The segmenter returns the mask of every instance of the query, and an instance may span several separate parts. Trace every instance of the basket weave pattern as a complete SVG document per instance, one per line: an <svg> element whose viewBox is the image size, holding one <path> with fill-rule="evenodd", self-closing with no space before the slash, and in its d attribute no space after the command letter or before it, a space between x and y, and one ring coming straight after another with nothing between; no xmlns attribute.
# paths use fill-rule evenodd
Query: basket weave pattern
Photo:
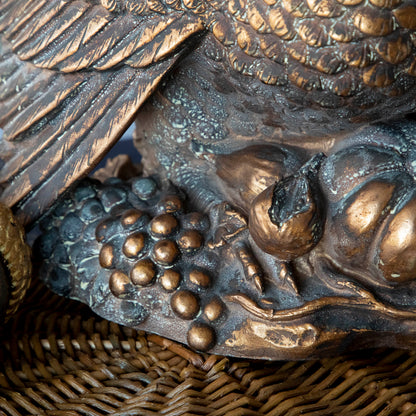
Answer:
<svg viewBox="0 0 416 416"><path fill-rule="evenodd" d="M94 315L83 305L53 295L40 284L35 288L26 303L4 331L0 348L0 415L14 416L29 415L67 416L130 415L150 416L159 415L179 416L186 415L236 416L249 415L352 415L356 416L379 415L416 415L416 352L393 350L366 351L347 356L302 362L260 362L197 354L182 346L157 336L135 331L109 322Z"/></svg>

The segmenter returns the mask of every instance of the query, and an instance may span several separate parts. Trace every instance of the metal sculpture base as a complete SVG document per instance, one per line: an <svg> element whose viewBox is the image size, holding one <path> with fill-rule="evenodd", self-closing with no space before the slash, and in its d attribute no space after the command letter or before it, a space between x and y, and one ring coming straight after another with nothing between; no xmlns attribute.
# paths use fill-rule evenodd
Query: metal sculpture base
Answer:
<svg viewBox="0 0 416 416"><path fill-rule="evenodd" d="M87 179L71 191L42 223L44 233L37 244L38 255L44 259L40 273L50 287L57 292L86 303L101 316L125 325L150 331L187 344L196 350L242 357L277 359L301 359L336 354L348 349L382 346L413 348L416 338L416 275L415 254L416 194L412 145L416 130L412 121L398 125L372 127L345 141L328 156L315 155L294 173L276 182L272 180L294 155L283 147L252 146L232 154L218 156L214 162L218 175L207 180L223 181L225 188L234 178L220 173L232 162L245 158L246 181L253 183L261 165L264 191L243 201L239 207L224 200L202 213L199 202L160 177L137 177L126 182L112 178L103 183ZM388 141L393 130L394 140Z"/></svg>

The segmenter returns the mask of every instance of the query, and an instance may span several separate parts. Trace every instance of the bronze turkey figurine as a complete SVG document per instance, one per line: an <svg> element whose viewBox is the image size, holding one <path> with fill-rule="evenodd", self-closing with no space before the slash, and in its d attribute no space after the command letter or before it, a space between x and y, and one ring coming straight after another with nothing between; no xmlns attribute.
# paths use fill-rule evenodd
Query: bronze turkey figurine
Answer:
<svg viewBox="0 0 416 416"><path fill-rule="evenodd" d="M416 4L409 0L251 0L219 1L178 0L4 1L0 1L0 122L4 134L0 142L0 198L26 226L44 215L40 222L43 233L35 247L37 258L43 259L40 275L54 291L88 303L94 311L113 321L161 334L202 351L247 357L276 359L317 357L347 349L374 346L414 347L416 339L416 156L415 149L416 127L412 114L416 109ZM134 120L136 124L135 142L143 156L144 175L125 182L113 178L101 183L88 179L71 188L74 182L87 174Z"/></svg>

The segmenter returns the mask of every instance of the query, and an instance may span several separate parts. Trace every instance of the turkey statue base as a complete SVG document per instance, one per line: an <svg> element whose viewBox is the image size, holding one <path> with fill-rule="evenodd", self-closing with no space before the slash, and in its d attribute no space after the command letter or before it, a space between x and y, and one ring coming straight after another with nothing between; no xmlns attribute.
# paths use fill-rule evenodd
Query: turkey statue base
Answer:
<svg viewBox="0 0 416 416"><path fill-rule="evenodd" d="M112 177L101 183L93 179L87 179L71 190L41 223L43 234L36 244L37 258L43 258L40 275L55 292L85 302L99 315L127 326L152 332L189 345L195 350L231 356L274 359L302 359L337 354L346 350L381 346L413 348L416 338L416 267L415 263L416 195L413 142L416 132L416 124L408 122L370 127L347 139L328 155L320 153L297 167L293 151L282 146L256 145L234 153L212 157L209 162L217 174L204 179L239 189L249 189L238 183L255 183L264 190L244 193L240 203L222 202L203 212L200 202L167 180L154 175L149 177L140 176L124 181ZM287 170L290 165L295 167L292 174Z"/></svg>

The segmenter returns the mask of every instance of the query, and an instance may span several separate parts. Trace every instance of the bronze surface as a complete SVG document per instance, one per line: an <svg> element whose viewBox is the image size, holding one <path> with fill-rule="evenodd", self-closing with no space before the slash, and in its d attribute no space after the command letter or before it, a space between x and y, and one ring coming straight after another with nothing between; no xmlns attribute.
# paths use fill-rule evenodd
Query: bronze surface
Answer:
<svg viewBox="0 0 416 416"><path fill-rule="evenodd" d="M145 286L151 284L156 275L155 266L150 260L146 259L145 260L141 260L134 265L130 273L130 278L133 284L138 285Z"/></svg>
<svg viewBox="0 0 416 416"><path fill-rule="evenodd" d="M139 233L135 233L127 237L123 245L123 253L128 257L133 258L137 256L141 251L144 248L145 242L143 234Z"/></svg>
<svg viewBox="0 0 416 416"><path fill-rule="evenodd" d="M416 206L415 98L416 86L416 6L412 0L308 0L186 1L154 0L6 1L0 2L0 163L0 198L27 226L51 208L40 224L42 234L36 246L42 276L56 292L86 302L98 313L121 324L171 337L201 351L259 358L307 358L367 346L414 347L416 314ZM143 156L144 176L129 178L123 163L113 162L112 171L124 179L88 180L70 188L74 182L87 174L135 119L135 142Z"/></svg>
<svg viewBox="0 0 416 416"><path fill-rule="evenodd" d="M165 290L170 291L176 290L179 286L181 279L181 275L177 271L170 269L166 269L160 277L160 281L162 286Z"/></svg>

